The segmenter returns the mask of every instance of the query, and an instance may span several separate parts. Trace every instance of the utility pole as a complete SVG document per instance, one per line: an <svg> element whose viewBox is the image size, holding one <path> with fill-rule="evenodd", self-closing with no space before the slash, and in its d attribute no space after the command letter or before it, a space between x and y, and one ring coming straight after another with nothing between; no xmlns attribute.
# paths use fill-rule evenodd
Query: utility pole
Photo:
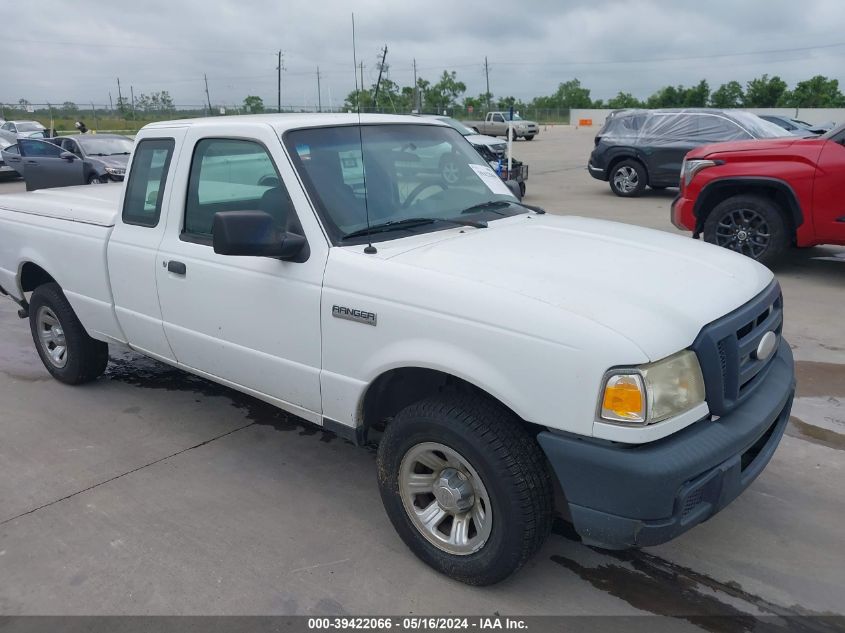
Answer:
<svg viewBox="0 0 845 633"><path fill-rule="evenodd" d="M119 108L123 108L123 102L120 81L119 77L117 78L118 96L119 96L118 100L118 104Z"/></svg>
<svg viewBox="0 0 845 633"><path fill-rule="evenodd" d="M487 110L490 111L490 96L489 73L489 69L487 56L485 56L485 60L484 65L486 81L486 95L485 93L487 104Z"/></svg>
<svg viewBox="0 0 845 633"><path fill-rule="evenodd" d="M413 60L414 90L413 93L414 104L413 109L416 109L419 114L421 107L418 103L418 98L417 73L417 67L415 57Z"/></svg>
<svg viewBox="0 0 845 633"><path fill-rule="evenodd" d="M113 105L112 94L109 90L109 97L110 109L109 107L110 112L113 112Z"/></svg>
<svg viewBox="0 0 845 633"><path fill-rule="evenodd" d="M321 103L321 94L320 73L319 66L317 66L317 74L318 108L318 112L322 112Z"/></svg>
<svg viewBox="0 0 845 633"><path fill-rule="evenodd" d="M131 101L132 112L133 120L137 119L136 118L135 100L134 97L134 86L130 85Z"/></svg>
<svg viewBox="0 0 845 633"><path fill-rule="evenodd" d="M277 110L280 114L281 110L281 83L282 61L282 51L280 50L278 51L277 82Z"/></svg>
<svg viewBox="0 0 845 633"><path fill-rule="evenodd" d="M210 117L212 114L212 110L211 106L208 86L207 75L205 74L204 73L205 90L207 98L207 102L209 114Z"/></svg>
<svg viewBox="0 0 845 633"><path fill-rule="evenodd" d="M382 58L379 64L379 73L376 84L374 92L373 102L373 106L377 108L377 101L382 75L385 67L385 63L387 51L387 46L385 45L382 52Z"/></svg>
<svg viewBox="0 0 845 633"><path fill-rule="evenodd" d="M363 70L364 66L363 61L359 64L360 68L360 73L361 91L363 94L364 88L364 77Z"/></svg>

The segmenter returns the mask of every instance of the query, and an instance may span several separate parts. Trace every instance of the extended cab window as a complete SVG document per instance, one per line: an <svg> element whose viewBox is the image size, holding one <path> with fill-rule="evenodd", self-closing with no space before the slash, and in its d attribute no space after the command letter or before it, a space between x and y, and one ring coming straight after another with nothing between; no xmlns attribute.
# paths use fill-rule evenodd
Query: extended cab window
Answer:
<svg viewBox="0 0 845 633"><path fill-rule="evenodd" d="M291 201L272 160L264 146L252 141L233 139L203 139L196 144L191 166L184 222L183 239L210 242L214 215L219 212L240 210L263 211L271 215L275 220L278 228L286 230L295 219Z"/></svg>
<svg viewBox="0 0 845 633"><path fill-rule="evenodd" d="M134 151L126 191L122 216L123 223L148 227L156 227L160 217L161 208L170 162L175 144L173 139L147 139L139 142Z"/></svg>

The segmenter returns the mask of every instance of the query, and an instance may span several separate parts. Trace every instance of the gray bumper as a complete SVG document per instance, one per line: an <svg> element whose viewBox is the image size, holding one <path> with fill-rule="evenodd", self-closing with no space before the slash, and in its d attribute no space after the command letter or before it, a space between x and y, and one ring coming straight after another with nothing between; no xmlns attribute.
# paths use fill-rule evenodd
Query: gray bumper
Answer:
<svg viewBox="0 0 845 633"><path fill-rule="evenodd" d="M599 180L606 181L608 178L606 173L603 168L596 167L591 164L593 163L588 163L587 167L589 172L591 176Z"/></svg>
<svg viewBox="0 0 845 633"><path fill-rule="evenodd" d="M776 357L764 381L739 408L715 421L702 420L666 438L645 445L627 446L544 432L537 437L560 482L567 500L575 529L586 543L612 549L655 545L668 541L714 515L744 491L766 466L777 448L789 419L795 384L792 353L787 343L781 340Z"/></svg>

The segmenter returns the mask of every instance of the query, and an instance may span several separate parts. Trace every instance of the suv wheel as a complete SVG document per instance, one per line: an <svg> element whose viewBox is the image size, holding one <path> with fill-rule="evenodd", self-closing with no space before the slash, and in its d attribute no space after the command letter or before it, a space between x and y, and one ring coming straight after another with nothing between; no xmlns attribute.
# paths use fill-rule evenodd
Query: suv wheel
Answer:
<svg viewBox="0 0 845 633"><path fill-rule="evenodd" d="M647 174L643 165L637 161L633 160L624 160L614 165L609 181L611 190L617 195L621 197L632 197L639 196L645 188L647 184Z"/></svg>
<svg viewBox="0 0 845 633"><path fill-rule="evenodd" d="M705 219L703 234L705 241L730 249L750 257L767 265L771 265L784 255L789 245L789 237L783 213L778 205L761 196L739 195L727 199L718 204Z"/></svg>
<svg viewBox="0 0 845 633"><path fill-rule="evenodd" d="M536 136L533 134L529 134L531 135L527 135L523 138L527 141L531 141Z"/></svg>
<svg viewBox="0 0 845 633"><path fill-rule="evenodd" d="M501 581L519 569L542 544L550 531L553 506L552 486L544 455L535 439L528 434L514 415L490 400L476 395L445 394L410 405L400 412L388 426L379 446L377 459L380 493L389 518L406 545L426 564L456 580L474 585L488 585Z"/></svg>

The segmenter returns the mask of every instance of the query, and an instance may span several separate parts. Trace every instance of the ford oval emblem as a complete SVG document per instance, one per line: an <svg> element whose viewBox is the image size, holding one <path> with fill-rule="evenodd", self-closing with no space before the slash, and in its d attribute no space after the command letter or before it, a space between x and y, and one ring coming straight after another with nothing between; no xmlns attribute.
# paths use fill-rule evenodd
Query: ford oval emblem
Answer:
<svg viewBox="0 0 845 633"><path fill-rule="evenodd" d="M769 331L764 334L759 343L755 352L756 359L761 360L766 360L772 353L774 351L778 341L777 333Z"/></svg>

